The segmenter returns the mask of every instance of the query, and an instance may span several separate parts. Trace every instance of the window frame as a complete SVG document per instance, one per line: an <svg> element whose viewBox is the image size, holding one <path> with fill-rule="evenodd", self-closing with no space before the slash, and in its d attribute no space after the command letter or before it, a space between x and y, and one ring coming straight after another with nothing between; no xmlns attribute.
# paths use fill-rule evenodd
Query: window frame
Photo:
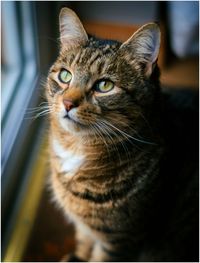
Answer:
<svg viewBox="0 0 200 263"><path fill-rule="evenodd" d="M39 50L36 38L37 34L36 17L36 10L34 2L14 1L2 2L2 29L4 38L2 39L3 45L3 63L2 70L3 76L1 101L2 101L1 118L1 196L2 204L1 208L2 216L2 255L9 241L9 237L13 227L13 221L19 206L23 187L25 184L25 171L31 157L26 154L33 152L32 141L40 125L41 120L33 123L31 119L27 121L27 109L31 107L35 107L40 99L38 95L39 77Z"/></svg>
<svg viewBox="0 0 200 263"><path fill-rule="evenodd" d="M30 2L2 2L2 24L5 34L5 47L8 43L15 42L7 46L6 54L6 60L4 77L5 81L2 94L2 161L1 165L3 177L4 172L15 141L21 129L25 114L34 92L38 78L38 63L37 59L38 55L38 48L34 38L36 29L34 25L35 14L34 13L34 5ZM12 75L15 74L15 80L10 84L10 78L14 76ZM11 23L13 23L14 27L10 33L9 28L12 28ZM12 31L16 31L14 35Z"/></svg>

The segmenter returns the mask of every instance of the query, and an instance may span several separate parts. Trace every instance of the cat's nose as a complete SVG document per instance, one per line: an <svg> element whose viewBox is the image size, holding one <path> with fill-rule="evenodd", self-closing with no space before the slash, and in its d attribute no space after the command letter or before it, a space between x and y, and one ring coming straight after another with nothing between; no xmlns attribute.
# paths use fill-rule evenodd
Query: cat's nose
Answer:
<svg viewBox="0 0 200 263"><path fill-rule="evenodd" d="M67 99L63 99L63 103L66 110L68 113L72 108L76 107L75 106L72 100Z"/></svg>

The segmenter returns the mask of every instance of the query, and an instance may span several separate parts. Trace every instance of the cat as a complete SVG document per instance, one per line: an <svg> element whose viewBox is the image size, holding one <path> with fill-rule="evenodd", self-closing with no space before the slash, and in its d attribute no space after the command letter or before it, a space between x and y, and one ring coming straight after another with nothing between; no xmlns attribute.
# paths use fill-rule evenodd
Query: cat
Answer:
<svg viewBox="0 0 200 263"><path fill-rule="evenodd" d="M76 230L76 248L74 254L67 260L76 261L193 261L198 261L198 178L197 167L196 156L187 152L187 137L173 131L177 123L171 126L169 121L175 116L175 111L165 110L170 104L170 95L164 95L160 88L159 77L160 73L157 64L160 45L160 30L158 25L154 23L149 23L141 27L124 43L112 40L103 40L93 37L89 37L77 15L70 8L61 8L59 19L60 25L60 54L51 68L47 79L46 94L49 106L50 132L49 130L51 175L50 184L54 198L67 216L74 223ZM186 164L193 160L193 166ZM189 144L191 152L194 148ZM174 147L171 152L170 143Z"/></svg>

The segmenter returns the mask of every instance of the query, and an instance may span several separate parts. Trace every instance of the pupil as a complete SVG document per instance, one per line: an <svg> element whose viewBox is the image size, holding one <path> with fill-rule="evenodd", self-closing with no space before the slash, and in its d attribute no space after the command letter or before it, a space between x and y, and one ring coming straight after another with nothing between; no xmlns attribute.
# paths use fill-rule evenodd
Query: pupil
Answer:
<svg viewBox="0 0 200 263"><path fill-rule="evenodd" d="M68 73L67 72L63 72L63 77L65 80L68 79Z"/></svg>

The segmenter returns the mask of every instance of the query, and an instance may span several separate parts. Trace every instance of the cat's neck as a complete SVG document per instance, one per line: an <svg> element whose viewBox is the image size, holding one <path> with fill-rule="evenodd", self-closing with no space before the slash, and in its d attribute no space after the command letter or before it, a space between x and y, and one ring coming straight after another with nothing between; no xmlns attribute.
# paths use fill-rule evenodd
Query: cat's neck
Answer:
<svg viewBox="0 0 200 263"><path fill-rule="evenodd" d="M118 138L100 139L95 135L77 134L55 130L53 130L51 136L52 145L55 156L56 154L61 160L62 166L68 168L69 164L75 162L75 166L81 171L76 176L80 178L85 176L86 173L88 179L105 177L106 174L110 174L110 178L118 176L117 174L125 171L131 175L135 173L135 177L138 173L138 166L140 169L140 173L145 173L148 168L148 162L150 163L154 158L158 160L160 155L158 145L149 144L136 141L132 141L127 138L127 140ZM145 162L145 166L141 164Z"/></svg>

